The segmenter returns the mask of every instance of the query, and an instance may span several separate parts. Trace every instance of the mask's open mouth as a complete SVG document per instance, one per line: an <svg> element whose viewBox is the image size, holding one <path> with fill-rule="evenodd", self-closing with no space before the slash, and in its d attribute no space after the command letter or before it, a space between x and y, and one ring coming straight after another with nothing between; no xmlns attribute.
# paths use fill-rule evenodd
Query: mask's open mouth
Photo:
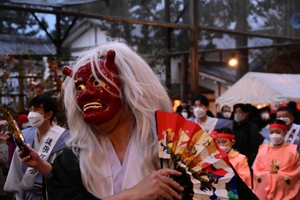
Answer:
<svg viewBox="0 0 300 200"><path fill-rule="evenodd" d="M88 110L89 109L96 109L101 108L106 106L106 104L101 103L103 104L96 102L91 102L93 103L88 103L84 105L83 110L84 111Z"/></svg>

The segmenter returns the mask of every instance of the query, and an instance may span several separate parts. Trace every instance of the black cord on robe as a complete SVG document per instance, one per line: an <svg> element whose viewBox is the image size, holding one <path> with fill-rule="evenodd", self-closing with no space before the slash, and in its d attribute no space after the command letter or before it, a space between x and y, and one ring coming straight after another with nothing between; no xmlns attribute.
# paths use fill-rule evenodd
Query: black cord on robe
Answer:
<svg viewBox="0 0 300 200"><path fill-rule="evenodd" d="M257 197L252 191L245 183L240 177L232 165L231 166L231 167L233 170L235 174L236 178L236 182L237 186L238 196L240 200L260 200Z"/></svg>

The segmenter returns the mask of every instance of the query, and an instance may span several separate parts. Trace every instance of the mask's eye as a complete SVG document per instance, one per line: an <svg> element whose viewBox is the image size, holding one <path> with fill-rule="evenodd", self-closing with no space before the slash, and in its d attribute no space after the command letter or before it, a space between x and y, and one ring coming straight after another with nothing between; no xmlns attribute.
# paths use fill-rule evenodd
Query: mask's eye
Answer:
<svg viewBox="0 0 300 200"><path fill-rule="evenodd" d="M77 88L77 92L79 92L79 93L83 91L84 89L85 91L85 86L82 84L80 84Z"/></svg>
<svg viewBox="0 0 300 200"><path fill-rule="evenodd" d="M105 83L101 80L97 81L99 80L94 80L93 85L96 87L104 87L105 85Z"/></svg>

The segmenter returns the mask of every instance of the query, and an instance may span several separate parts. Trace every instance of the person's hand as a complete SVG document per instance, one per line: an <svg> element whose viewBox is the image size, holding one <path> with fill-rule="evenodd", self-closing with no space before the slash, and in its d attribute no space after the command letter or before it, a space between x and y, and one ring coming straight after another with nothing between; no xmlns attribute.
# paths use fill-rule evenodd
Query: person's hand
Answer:
<svg viewBox="0 0 300 200"><path fill-rule="evenodd" d="M37 168L37 167L41 161L42 160L38 154L34 149L30 147L26 144L24 144L23 148L29 152L29 155L25 155L25 153L19 149L18 150L18 154L20 158L22 163L27 166L30 167Z"/></svg>
<svg viewBox="0 0 300 200"><path fill-rule="evenodd" d="M7 134L8 133L2 130L1 132L0 130L0 144L7 144L7 140L10 136Z"/></svg>
<svg viewBox="0 0 300 200"><path fill-rule="evenodd" d="M34 149L30 147L26 144L24 144L23 148L30 154L28 155L23 152L24 151L18 150L18 154L23 164L29 167L32 167L39 171L44 177L48 177L49 173L50 172L52 168L51 164L41 158L38 153Z"/></svg>
<svg viewBox="0 0 300 200"><path fill-rule="evenodd" d="M8 124L9 123L5 120L0 120L0 128L6 127Z"/></svg>
<svg viewBox="0 0 300 200"><path fill-rule="evenodd" d="M162 169L148 175L147 177L135 186L129 190L131 190L135 191L133 193L136 195L137 199L156 199L160 197L171 200L174 199L181 199L181 197L178 193L178 192L182 192L184 189L180 184L174 181L170 176L180 176L181 174L182 173L172 169Z"/></svg>

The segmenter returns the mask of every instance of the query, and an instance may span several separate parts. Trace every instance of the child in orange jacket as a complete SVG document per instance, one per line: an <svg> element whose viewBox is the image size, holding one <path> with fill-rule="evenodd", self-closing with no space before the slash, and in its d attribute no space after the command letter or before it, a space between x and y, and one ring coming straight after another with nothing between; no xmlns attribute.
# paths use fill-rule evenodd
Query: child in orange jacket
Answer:
<svg viewBox="0 0 300 200"><path fill-rule="evenodd" d="M283 199L296 200L300 199L300 161L299 156L297 152L297 145L289 144L284 141L284 138L287 132L285 122L281 120L276 120L275 122L270 124L269 129L270 138L271 142L268 144L264 144L260 145L257 156L254 162L253 167L253 181L254 185L253 190L256 195L259 199L270 200L281 200Z"/></svg>
<svg viewBox="0 0 300 200"><path fill-rule="evenodd" d="M235 169L240 177L246 184L251 190L252 188L251 179L251 175L247 160L248 160L246 156L234 150L232 147L235 143L235 137L231 129L226 127L222 128L214 131L212 136L216 138L218 144L221 149L228 154L229 160L232 165Z"/></svg>

